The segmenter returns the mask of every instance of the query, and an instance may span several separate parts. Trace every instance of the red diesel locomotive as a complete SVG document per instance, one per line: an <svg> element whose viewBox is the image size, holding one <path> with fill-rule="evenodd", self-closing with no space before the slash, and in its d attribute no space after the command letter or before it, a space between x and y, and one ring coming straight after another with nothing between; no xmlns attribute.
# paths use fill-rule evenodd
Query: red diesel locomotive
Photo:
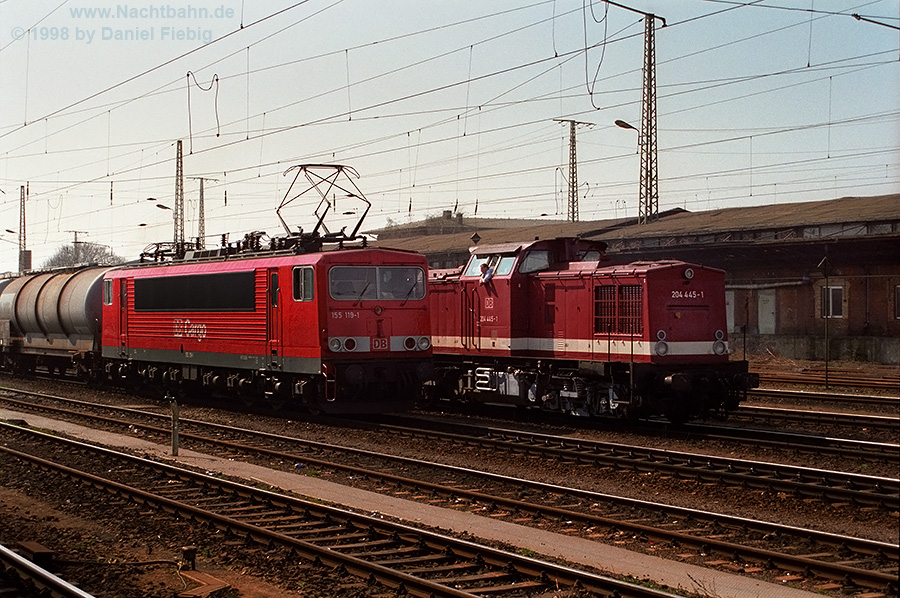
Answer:
<svg viewBox="0 0 900 598"><path fill-rule="evenodd" d="M605 256L605 243L572 238L560 238L527 243L476 247L463 270L431 272L429 283L435 362L435 397L515 404L586 415L607 415L631 417L666 416L674 422L733 409L758 380L748 372L747 362L729 360L723 271L678 261L665 261L612 264Z"/></svg>
<svg viewBox="0 0 900 598"><path fill-rule="evenodd" d="M9 369L26 373L42 367L52 372L75 371L84 379L158 384L171 389L199 389L249 400L263 398L274 404L293 402L328 413L369 413L409 409L415 403L423 382L431 376L431 344L426 287L427 259L414 252L369 248L357 228L350 234L328 232L323 223L331 204L325 197L337 191L368 203L340 166L299 166L312 186L323 197L316 229L275 238L264 249L260 233L251 233L238 243L211 250L185 251L168 243L142 255L156 261L115 267L35 274L0 282L0 360Z"/></svg>

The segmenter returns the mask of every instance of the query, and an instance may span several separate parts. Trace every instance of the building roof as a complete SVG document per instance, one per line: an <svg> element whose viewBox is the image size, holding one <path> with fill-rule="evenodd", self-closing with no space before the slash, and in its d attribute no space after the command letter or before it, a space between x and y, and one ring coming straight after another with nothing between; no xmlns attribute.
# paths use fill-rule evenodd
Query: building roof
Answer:
<svg viewBox="0 0 900 598"><path fill-rule="evenodd" d="M757 242L766 240L784 242L803 239L873 235L900 235L900 194L864 197L847 197L824 201L722 209L697 212L675 209L660 214L658 220L642 225L631 219L572 222L560 221L486 219L454 217L448 212L442 217L370 232L378 236L377 244L418 251L433 257L467 255L470 246L480 243L498 244L527 241L536 238L571 236L602 240L608 243L610 252L636 250L676 245L700 245L716 242L752 241ZM472 237L476 232L479 243L473 243Z"/></svg>

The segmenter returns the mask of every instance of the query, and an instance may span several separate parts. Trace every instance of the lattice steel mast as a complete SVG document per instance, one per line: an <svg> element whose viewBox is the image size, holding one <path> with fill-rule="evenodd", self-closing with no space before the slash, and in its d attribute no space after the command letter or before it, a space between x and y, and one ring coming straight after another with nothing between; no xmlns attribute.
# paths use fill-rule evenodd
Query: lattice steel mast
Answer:
<svg viewBox="0 0 900 598"><path fill-rule="evenodd" d="M20 221L18 233L19 257L19 274L21 275L31 268L26 249L26 214L25 210L26 198L30 189L26 190L26 186L21 186L20 193Z"/></svg>
<svg viewBox="0 0 900 598"><path fill-rule="evenodd" d="M608 4L643 15L645 23L645 35L641 126L639 131L640 163L641 167L638 215L638 223L643 224L658 219L658 187L657 142L656 80L655 65L655 24L657 19L662 22L662 27L667 26L664 18L629 7L610 0L604 0ZM624 128L634 129L634 127L623 121L616 121L617 125Z"/></svg>
<svg viewBox="0 0 900 598"><path fill-rule="evenodd" d="M655 52L655 16L648 13L645 17L645 38L643 78L642 111L640 137L640 186L638 216L638 224L644 224L658 218L658 176L657 153L657 118L656 95Z"/></svg>
<svg viewBox="0 0 900 598"><path fill-rule="evenodd" d="M182 140L178 140L177 145L176 168L175 193L174 220L174 238L175 252L178 257L183 257L185 249L184 238L184 196L183 173Z"/></svg>
<svg viewBox="0 0 900 598"><path fill-rule="evenodd" d="M576 125L592 125L592 123L581 122L572 120L560 119L555 119L557 122L569 124L569 166L568 189L568 200L567 219L572 222L579 221L577 170L576 137Z"/></svg>

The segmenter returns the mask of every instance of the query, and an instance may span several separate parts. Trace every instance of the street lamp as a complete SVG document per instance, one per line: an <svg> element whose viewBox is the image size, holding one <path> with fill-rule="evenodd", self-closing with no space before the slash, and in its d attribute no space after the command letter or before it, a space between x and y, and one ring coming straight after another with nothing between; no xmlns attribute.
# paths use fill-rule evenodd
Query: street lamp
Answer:
<svg viewBox="0 0 900 598"><path fill-rule="evenodd" d="M628 122L621 120L616 120L615 119L614 124L620 128L633 130L639 132L639 130Z"/></svg>

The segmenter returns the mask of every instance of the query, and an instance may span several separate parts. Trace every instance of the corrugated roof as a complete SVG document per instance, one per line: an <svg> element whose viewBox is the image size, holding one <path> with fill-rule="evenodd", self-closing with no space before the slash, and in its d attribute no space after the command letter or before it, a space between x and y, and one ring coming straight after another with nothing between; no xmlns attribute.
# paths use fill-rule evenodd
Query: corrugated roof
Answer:
<svg viewBox="0 0 900 598"><path fill-rule="evenodd" d="M864 223L900 221L900 194L865 197L848 197L826 201L783 204L714 210L699 212L685 212L673 214L658 221L641 226L632 226L621 229L610 238L713 233L729 231L765 230L804 226L817 226L833 224Z"/></svg>
<svg viewBox="0 0 900 598"><path fill-rule="evenodd" d="M564 236L578 236L608 241L666 238L739 232L776 230L846 224L900 223L900 194L864 197L848 197L818 202L790 203L690 212L678 209L661 214L659 220L639 226L634 219L628 219L573 222L563 221L543 222L531 220L519 221L519 226L510 226L514 221L503 221L503 227L497 226L497 219L465 218L461 225L454 220L438 234L422 234L425 223L412 223L409 227L410 236L403 236L402 227L391 227L385 239L379 239L378 245L414 250L432 255L465 251L474 244L470 237L477 231L481 244L512 243ZM371 231L376 235L383 231Z"/></svg>

